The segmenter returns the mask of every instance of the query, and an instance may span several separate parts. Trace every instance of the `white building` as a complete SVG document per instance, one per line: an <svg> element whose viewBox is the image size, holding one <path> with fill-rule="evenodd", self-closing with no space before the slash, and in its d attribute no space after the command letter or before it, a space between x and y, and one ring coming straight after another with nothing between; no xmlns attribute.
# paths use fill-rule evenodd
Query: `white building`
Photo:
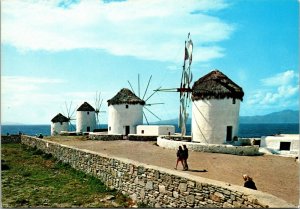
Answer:
<svg viewBox="0 0 300 209"><path fill-rule="evenodd" d="M76 132L93 132L94 129L96 129L96 119L95 110L89 103L85 102L77 109L76 116Z"/></svg>
<svg viewBox="0 0 300 209"><path fill-rule="evenodd" d="M244 94L242 88L237 85L221 72L217 70L215 70L204 76L194 83L192 90L192 140L194 141L211 144L223 144L232 140L238 133L240 101L242 101Z"/></svg>
<svg viewBox="0 0 300 209"><path fill-rule="evenodd" d="M175 133L175 126L171 125L138 125L137 128L137 134L140 135L149 135L153 136L166 135L174 135Z"/></svg>
<svg viewBox="0 0 300 209"><path fill-rule="evenodd" d="M51 121L52 122L51 125L51 136L54 136L60 134L61 131L68 131L69 123L69 119L60 113L56 115Z"/></svg>
<svg viewBox="0 0 300 209"><path fill-rule="evenodd" d="M125 135L132 134L136 134L136 129L137 125L143 124L143 106L145 105L145 101L142 100L127 88L122 88L114 97L107 101L108 103L108 134L120 134Z"/></svg>
<svg viewBox="0 0 300 209"><path fill-rule="evenodd" d="M278 134L280 135L269 136L265 136L261 137L260 146L262 148L266 148L270 150L272 152L274 152L278 154L285 154L298 155L299 153L299 143L300 139L299 138L299 134Z"/></svg>

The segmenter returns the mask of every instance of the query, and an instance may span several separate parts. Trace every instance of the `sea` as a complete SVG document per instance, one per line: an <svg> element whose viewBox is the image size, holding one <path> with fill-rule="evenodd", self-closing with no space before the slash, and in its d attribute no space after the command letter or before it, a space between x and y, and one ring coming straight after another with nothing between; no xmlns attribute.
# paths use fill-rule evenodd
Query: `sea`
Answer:
<svg viewBox="0 0 300 209"><path fill-rule="evenodd" d="M238 136L244 138L260 138L261 136L265 136L279 134L299 134L299 124L293 123L292 124L288 123L282 124L239 124L239 132ZM1 135L16 134L22 133L23 134L34 136L41 134L44 136L48 136L51 135L51 125L1 125ZM191 131L191 124L187 124L187 135L190 135ZM107 129L107 124L100 125L100 129ZM177 124L174 125L178 134L180 130Z"/></svg>

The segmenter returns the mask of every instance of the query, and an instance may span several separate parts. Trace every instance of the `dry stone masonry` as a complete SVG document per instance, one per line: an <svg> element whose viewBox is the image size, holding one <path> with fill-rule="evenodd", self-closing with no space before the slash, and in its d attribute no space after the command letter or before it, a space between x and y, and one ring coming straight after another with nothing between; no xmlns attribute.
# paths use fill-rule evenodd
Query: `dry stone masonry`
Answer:
<svg viewBox="0 0 300 209"><path fill-rule="evenodd" d="M132 199L138 203L143 203L153 207L247 207L253 208L268 207L296 207L276 197L259 191L250 190L240 186L231 185L221 182L203 178L172 170L144 164L131 160L120 158L114 158L110 156L86 150L79 149L42 139L22 135L21 142L28 146L38 148L46 153L50 153L56 158L64 162L69 164L74 168L96 177L103 181L108 187L117 189L124 194L128 194Z"/></svg>
<svg viewBox="0 0 300 209"><path fill-rule="evenodd" d="M21 135L9 135L7 136L1 136L1 144L14 143L20 143L21 141Z"/></svg>

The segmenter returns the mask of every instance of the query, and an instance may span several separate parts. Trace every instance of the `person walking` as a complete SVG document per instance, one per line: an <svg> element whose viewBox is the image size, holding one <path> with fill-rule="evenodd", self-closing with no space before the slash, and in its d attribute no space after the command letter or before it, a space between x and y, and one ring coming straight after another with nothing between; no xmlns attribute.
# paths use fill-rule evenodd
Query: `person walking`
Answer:
<svg viewBox="0 0 300 209"><path fill-rule="evenodd" d="M257 190L256 186L253 180L249 175L245 174L244 173L243 178L245 182L244 183L244 187L252 189Z"/></svg>
<svg viewBox="0 0 300 209"><path fill-rule="evenodd" d="M183 157L183 150L181 146L180 145L177 151L177 159L175 169L177 170L178 163L181 162L183 168L184 170Z"/></svg>
<svg viewBox="0 0 300 209"><path fill-rule="evenodd" d="M184 146L183 144L183 158L184 170L187 171L188 169L188 165L187 161L188 157L188 149L185 144Z"/></svg>

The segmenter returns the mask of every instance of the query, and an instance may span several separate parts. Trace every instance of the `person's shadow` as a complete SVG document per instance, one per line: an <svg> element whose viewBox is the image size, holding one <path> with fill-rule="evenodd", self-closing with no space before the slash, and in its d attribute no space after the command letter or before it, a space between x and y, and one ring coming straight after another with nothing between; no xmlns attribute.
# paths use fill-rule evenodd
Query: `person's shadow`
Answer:
<svg viewBox="0 0 300 209"><path fill-rule="evenodd" d="M193 169L189 169L186 171L197 172L208 172L206 169L200 170Z"/></svg>

